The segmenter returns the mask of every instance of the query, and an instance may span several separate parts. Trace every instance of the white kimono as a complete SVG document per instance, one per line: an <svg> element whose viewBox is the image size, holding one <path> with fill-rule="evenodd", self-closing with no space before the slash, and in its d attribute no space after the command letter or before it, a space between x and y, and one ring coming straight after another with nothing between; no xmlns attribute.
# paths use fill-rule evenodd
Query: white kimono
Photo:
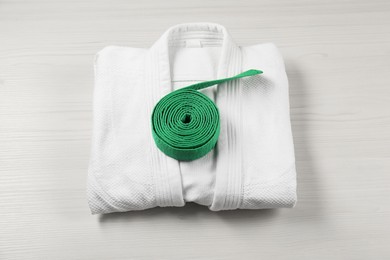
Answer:
<svg viewBox="0 0 390 260"><path fill-rule="evenodd" d="M296 201L296 177L294 151L290 124L288 83L282 58L276 47L270 43L260 44L244 47L237 46L223 26L209 23L192 23L174 26L167 30L152 47L147 49L113 46L106 47L96 55L95 66L94 117L92 147L88 178L88 197L90 209L93 214L139 210L156 207L184 206L187 201L207 206L213 211L239 209L256 209L294 206ZM221 84L201 91L213 100L219 109L221 130L216 147L204 157L193 161L178 161L167 156L157 148L152 137L151 122L151 113L158 100L171 91L197 82L233 76L249 69L263 70L263 74Z"/></svg>

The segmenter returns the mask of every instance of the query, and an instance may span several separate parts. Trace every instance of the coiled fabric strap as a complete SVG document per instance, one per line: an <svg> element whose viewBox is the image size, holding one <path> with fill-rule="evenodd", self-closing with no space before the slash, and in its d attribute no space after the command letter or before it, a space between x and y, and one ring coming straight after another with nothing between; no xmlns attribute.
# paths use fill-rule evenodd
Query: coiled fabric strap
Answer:
<svg viewBox="0 0 390 260"><path fill-rule="evenodd" d="M156 144L159 149L168 156L181 161L189 161L197 159L205 155L214 148L217 142L220 131L220 119L218 109L212 100L202 93L197 91L211 86L240 78L257 75L264 72L252 69L232 77L202 82L185 87L172 92L163 97L156 105L153 110L151 120L153 137Z"/></svg>

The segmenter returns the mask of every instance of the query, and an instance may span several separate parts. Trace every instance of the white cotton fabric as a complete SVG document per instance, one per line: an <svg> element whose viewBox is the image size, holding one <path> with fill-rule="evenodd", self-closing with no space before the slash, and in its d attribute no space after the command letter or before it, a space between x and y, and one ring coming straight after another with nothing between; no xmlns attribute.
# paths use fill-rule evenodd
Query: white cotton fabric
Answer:
<svg viewBox="0 0 390 260"><path fill-rule="evenodd" d="M94 214L140 210L160 206L184 206L187 201L207 206L212 210L251 209L294 207L296 200L296 177L294 153L290 122L289 109L288 83L282 58L276 47L270 43L241 47L237 46L223 26L209 23L191 23L170 27L150 49L110 46L97 53L95 63L94 118L92 145L87 187L90 210ZM233 76L249 69L264 70L263 74L218 85L202 91L217 103L221 119L221 133L216 147L204 157L190 162L181 162L167 156L156 147L151 132L150 118L153 107L166 93L197 82Z"/></svg>

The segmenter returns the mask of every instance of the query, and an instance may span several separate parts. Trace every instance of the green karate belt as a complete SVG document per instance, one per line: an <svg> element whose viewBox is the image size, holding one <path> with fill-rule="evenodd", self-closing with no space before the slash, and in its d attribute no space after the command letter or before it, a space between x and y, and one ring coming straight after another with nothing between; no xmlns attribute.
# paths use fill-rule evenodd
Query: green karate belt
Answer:
<svg viewBox="0 0 390 260"><path fill-rule="evenodd" d="M218 109L212 100L198 90L204 89L214 85L245 77L257 75L264 72L251 69L232 77L202 82L185 87L172 92L163 97L156 105L153 110L151 118L152 130L152 134L156 144L159 149L168 156L181 161L191 161L199 158L205 155L215 147L220 133L220 119Z"/></svg>

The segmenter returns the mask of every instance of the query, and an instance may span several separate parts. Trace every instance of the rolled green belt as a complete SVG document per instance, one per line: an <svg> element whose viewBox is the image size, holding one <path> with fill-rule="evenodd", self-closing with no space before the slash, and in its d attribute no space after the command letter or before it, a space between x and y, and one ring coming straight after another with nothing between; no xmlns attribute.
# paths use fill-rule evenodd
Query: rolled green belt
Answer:
<svg viewBox="0 0 390 260"><path fill-rule="evenodd" d="M189 161L197 159L205 155L215 147L220 133L220 121L218 109L212 100L198 90L229 81L245 77L252 76L263 73L262 71L251 69L232 77L209 81L202 82L185 87L172 92L163 97L156 105L153 110L151 119L152 127L152 134L156 144L159 149L168 156L181 161Z"/></svg>

